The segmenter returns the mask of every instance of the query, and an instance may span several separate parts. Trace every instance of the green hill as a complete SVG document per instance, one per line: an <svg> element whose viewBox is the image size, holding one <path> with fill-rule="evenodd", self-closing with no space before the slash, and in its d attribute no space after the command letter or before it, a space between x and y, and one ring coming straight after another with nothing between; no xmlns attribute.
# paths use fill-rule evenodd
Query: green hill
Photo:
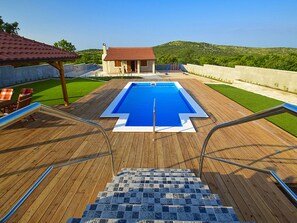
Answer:
<svg viewBox="0 0 297 223"><path fill-rule="evenodd" d="M248 47L232 46L218 45L201 42L173 41L153 47L157 58L157 62L161 64L166 63L181 63L206 64L210 64L233 67L236 65L241 65L263 67L276 69L280 69L297 71L297 48L285 48L281 47L275 48L258 48Z"/></svg>
<svg viewBox="0 0 297 223"><path fill-rule="evenodd" d="M157 59L157 63L161 64L174 63L182 63L184 64L189 63L202 65L205 64L209 64L232 67L239 65L260 67L286 70L297 71L297 48L285 48L281 47L277 48L258 48L248 47L232 46L218 45L201 42L175 41L170 42L153 47ZM102 49L89 49L76 52L82 57L76 61L76 63L92 63L101 64Z"/></svg>
<svg viewBox="0 0 297 223"><path fill-rule="evenodd" d="M285 48L281 47L275 48L262 48L244 47L236 46L218 45L201 42L177 41L172 41L164 44L159 45L154 47L154 51L156 55L173 54L179 54L184 51L188 51L195 52L195 55L200 56L209 56L207 55L216 56L228 56L247 55L251 55L258 54L256 55L277 54L286 54L297 53L297 48Z"/></svg>

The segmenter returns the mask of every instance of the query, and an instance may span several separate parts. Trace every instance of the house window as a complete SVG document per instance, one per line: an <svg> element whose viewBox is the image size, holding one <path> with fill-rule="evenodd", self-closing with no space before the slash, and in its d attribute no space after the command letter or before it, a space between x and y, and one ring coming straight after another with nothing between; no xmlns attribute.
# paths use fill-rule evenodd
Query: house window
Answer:
<svg viewBox="0 0 297 223"><path fill-rule="evenodd" d="M141 66L147 66L147 60L141 60Z"/></svg>
<svg viewBox="0 0 297 223"><path fill-rule="evenodd" d="M115 67L121 67L121 61L117 60L115 62Z"/></svg>

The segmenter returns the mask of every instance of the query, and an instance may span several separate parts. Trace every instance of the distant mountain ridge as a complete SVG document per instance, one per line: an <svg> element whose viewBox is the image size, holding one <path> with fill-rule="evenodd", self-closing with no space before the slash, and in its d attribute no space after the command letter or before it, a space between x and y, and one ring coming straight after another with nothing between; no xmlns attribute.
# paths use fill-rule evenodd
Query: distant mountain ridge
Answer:
<svg viewBox="0 0 297 223"><path fill-rule="evenodd" d="M202 65L205 64L210 64L222 66L233 67L237 65L260 67L293 71L297 71L297 48L280 47L268 48L247 47L239 46L235 46L219 45L202 42L176 41L172 41L167 43L159 45L153 47L157 60L157 64L182 63L184 64L189 63ZM82 57L75 62L77 63L95 63L100 64L101 62L102 49L87 49L76 52Z"/></svg>
<svg viewBox="0 0 297 223"><path fill-rule="evenodd" d="M153 47L157 59L157 63L161 64L174 63L180 63L184 64L189 63L201 65L208 64L231 67L238 65L259 67L277 69L295 71L297 71L297 48L278 47L270 48L260 48L252 47L232 46L211 44L203 42L175 41L170 42Z"/></svg>
<svg viewBox="0 0 297 223"><path fill-rule="evenodd" d="M297 53L297 48L280 47L266 48L249 47L237 46L219 45L202 42L197 42L183 41L177 40L179 41L173 41L159 45L153 47L156 54L161 55L166 53L169 54L176 54L181 51L188 50L195 51L197 55L202 56L228 56L247 55L251 54L255 55L278 54L286 54Z"/></svg>

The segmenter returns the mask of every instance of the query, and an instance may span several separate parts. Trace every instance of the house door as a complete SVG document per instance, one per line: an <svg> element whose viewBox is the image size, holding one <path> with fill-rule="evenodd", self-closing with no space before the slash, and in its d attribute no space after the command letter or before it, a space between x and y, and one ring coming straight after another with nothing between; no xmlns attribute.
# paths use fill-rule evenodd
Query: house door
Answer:
<svg viewBox="0 0 297 223"><path fill-rule="evenodd" d="M136 66L135 68L136 64L135 61L131 61L131 66L132 72L135 72L136 70Z"/></svg>
<svg viewBox="0 0 297 223"><path fill-rule="evenodd" d="M127 72L129 72L130 74L131 70L131 61L127 61Z"/></svg>
<svg viewBox="0 0 297 223"><path fill-rule="evenodd" d="M132 60L134 61L127 61L127 72L136 72L136 68L137 64L136 61Z"/></svg>

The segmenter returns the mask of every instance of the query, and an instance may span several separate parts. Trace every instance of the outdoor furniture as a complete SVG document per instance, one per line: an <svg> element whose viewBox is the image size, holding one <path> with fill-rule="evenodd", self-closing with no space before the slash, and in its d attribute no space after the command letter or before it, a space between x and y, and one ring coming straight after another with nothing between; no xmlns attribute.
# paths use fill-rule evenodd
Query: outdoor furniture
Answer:
<svg viewBox="0 0 297 223"><path fill-rule="evenodd" d="M28 93L30 94L19 94L18 99L16 103L11 105L12 106L7 107L7 113L10 113L14 111L18 110L27 106L31 103L32 97L32 93ZM33 120L35 120L31 114L30 117Z"/></svg>
<svg viewBox="0 0 297 223"><path fill-rule="evenodd" d="M11 111L14 111L22 108L25 107L31 103L32 98L32 94L30 93L28 94L19 94L18 98L17 103L10 107Z"/></svg>
<svg viewBox="0 0 297 223"><path fill-rule="evenodd" d="M12 95L13 93L13 89L7 88L3 88L1 91L0 96L0 100L11 100Z"/></svg>
<svg viewBox="0 0 297 223"><path fill-rule="evenodd" d="M20 94L33 94L33 88L22 88L20 92Z"/></svg>
<svg viewBox="0 0 297 223"><path fill-rule="evenodd" d="M15 100L0 100L0 116L4 116L7 109L8 108L14 105L16 102Z"/></svg>

